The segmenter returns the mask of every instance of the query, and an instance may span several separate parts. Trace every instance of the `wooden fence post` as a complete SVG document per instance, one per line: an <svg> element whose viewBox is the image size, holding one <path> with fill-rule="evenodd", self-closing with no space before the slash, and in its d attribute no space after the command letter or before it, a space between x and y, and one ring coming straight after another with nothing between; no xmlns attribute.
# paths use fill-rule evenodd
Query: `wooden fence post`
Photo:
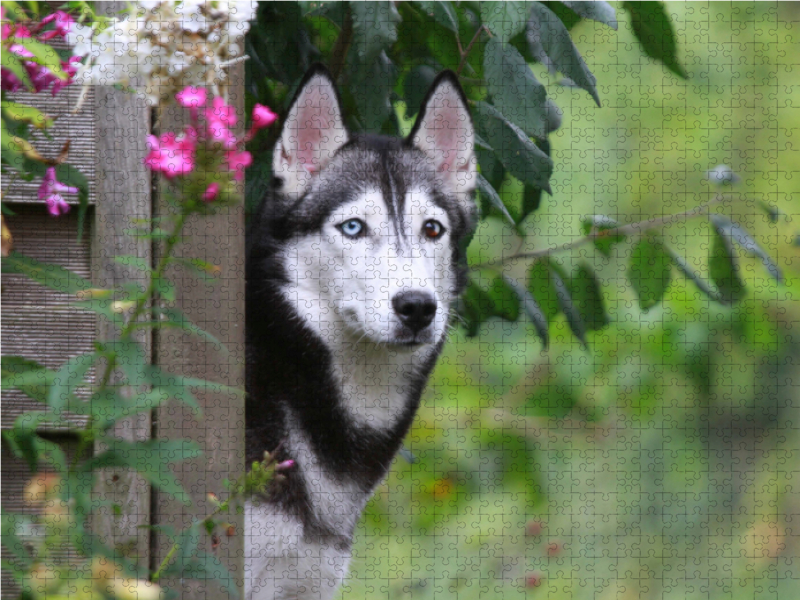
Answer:
<svg viewBox="0 0 800 600"><path fill-rule="evenodd" d="M169 268L168 277L175 285L176 303L190 321L214 335L223 344L224 350L175 328L157 330L154 342L155 360L165 371L200 378L244 389L244 208L242 203L212 216L192 217L184 228L184 240L176 247L175 256L186 258L197 258L217 266L220 274L216 282L207 284L180 267ZM187 438L199 443L204 453L200 459L178 463L172 470L191 496L193 504L191 509L162 494L157 495L154 518L156 524L182 530L195 518L208 515L213 509L206 496L214 493L221 501L228 496L223 480L234 481L242 475L244 464L244 397L219 392L210 387L195 392L204 414L199 419L184 407L171 403L156 410L154 435L163 439ZM241 590L243 585L243 516L232 514L228 517L231 527L216 531L213 539L203 534L201 549L215 554L234 576L235 585ZM240 124L244 123L244 69L239 65L231 69L228 101L237 109ZM218 582L200 583L186 580L182 590L184 597L201 598L220 598ZM162 111L159 120L159 131L178 131L185 123L185 109L175 106ZM164 559L171 545L167 537L159 535L155 550L157 564ZM171 210L165 198L159 197L156 211L162 216ZM211 574L209 579L220 579L225 573ZM170 580L169 585L178 587L178 582Z"/></svg>
<svg viewBox="0 0 800 600"><path fill-rule="evenodd" d="M149 220L152 215L151 177L143 162L150 125L150 111L145 102L134 95L108 86L94 86L94 107L96 140L95 185L96 195L92 247L93 281L100 287L109 288L136 281L146 284L146 274L132 266L125 266L113 259L119 255L133 255L151 264L151 241L129 235L138 219ZM110 469L103 472L94 491L98 498L112 503L118 507L115 511L106 505L98 509L93 518L92 529L108 546L116 549L143 568L150 567L150 530L145 527L151 524L151 502L150 487L142 477L130 470ZM143 413L119 423L112 432L116 437L129 441L139 441L151 438L151 418L149 413ZM97 12L110 17L126 7L124 2L101 2L97 8ZM98 318L97 339L113 339L113 327L104 319ZM144 329L137 336L150 359L151 353L151 331Z"/></svg>

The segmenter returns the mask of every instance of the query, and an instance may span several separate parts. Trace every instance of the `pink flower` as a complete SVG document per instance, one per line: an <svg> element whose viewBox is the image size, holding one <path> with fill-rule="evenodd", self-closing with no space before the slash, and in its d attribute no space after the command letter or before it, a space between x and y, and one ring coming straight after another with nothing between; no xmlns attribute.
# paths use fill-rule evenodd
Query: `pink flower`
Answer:
<svg viewBox="0 0 800 600"><path fill-rule="evenodd" d="M205 105L207 96L206 89L200 87L188 86L176 95L176 99L181 106L195 110Z"/></svg>
<svg viewBox="0 0 800 600"><path fill-rule="evenodd" d="M289 459L278 464L274 467L276 472L288 470L294 467L296 463L293 459Z"/></svg>
<svg viewBox="0 0 800 600"><path fill-rule="evenodd" d="M202 200L207 203L214 201L217 197L219 193L221 187L219 183L213 182L208 186L206 190L202 196Z"/></svg>
<svg viewBox="0 0 800 600"><path fill-rule="evenodd" d="M192 130L187 130L184 135L179 137L171 132L163 134L160 138L150 135L147 139L150 150L144 161L147 167L154 171L163 173L168 179L191 172L194 168L194 157L196 145L196 133Z"/></svg>
<svg viewBox="0 0 800 600"><path fill-rule="evenodd" d="M68 213L70 209L69 205L60 194L54 194L49 197L46 200L48 211L51 215L56 217Z"/></svg>
<svg viewBox="0 0 800 600"><path fill-rule="evenodd" d="M226 153L229 169L235 171L234 178L237 181L241 181L244 176L244 170L252 164L252 155L246 151L233 150Z"/></svg>
<svg viewBox="0 0 800 600"><path fill-rule="evenodd" d="M237 122L237 116L233 107L226 104L223 98L219 97L215 97L212 104L212 108L207 109L206 114L206 118L210 121L218 121L230 127L234 127Z"/></svg>
<svg viewBox="0 0 800 600"><path fill-rule="evenodd" d="M69 186L57 181L55 167L48 167L42 182L38 191L38 196L39 200L45 200L51 215L56 216L67 213L70 208L61 194L66 193L76 194L80 192L77 187Z"/></svg>
<svg viewBox="0 0 800 600"><path fill-rule="evenodd" d="M208 123L207 121L207 131L212 140L221 144L226 148L232 148L236 145L237 140L233 133L228 128L224 122L217 118L215 114L210 109L207 112Z"/></svg>
<svg viewBox="0 0 800 600"><path fill-rule="evenodd" d="M259 129L271 126L277 119L278 115L265 106L260 104L255 104L252 115L253 120L252 123L253 129Z"/></svg>
<svg viewBox="0 0 800 600"><path fill-rule="evenodd" d="M41 41L45 41L57 36L66 37L69 32L74 21L72 17L64 11L59 10L48 16L42 20L41 24L44 25L52 21L55 21L55 28L40 35L39 38Z"/></svg>

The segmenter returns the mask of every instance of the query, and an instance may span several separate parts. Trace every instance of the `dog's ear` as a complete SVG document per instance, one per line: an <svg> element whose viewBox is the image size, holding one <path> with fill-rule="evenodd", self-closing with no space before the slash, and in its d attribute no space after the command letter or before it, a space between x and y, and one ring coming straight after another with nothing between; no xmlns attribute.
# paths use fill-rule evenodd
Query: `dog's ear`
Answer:
<svg viewBox="0 0 800 600"><path fill-rule="evenodd" d="M273 175L283 180L281 192L292 197L299 197L308 186L313 175L323 168L338 149L348 141L349 137L344 124L337 90L331 74L324 66L317 64L310 68L299 87L283 125L282 131L273 153Z"/></svg>
<svg viewBox="0 0 800 600"><path fill-rule="evenodd" d="M433 83L423 103L415 124L406 142L424 151L433 161L436 167L455 192L470 192L476 188L476 161L474 153L474 129L467 105L466 98L455 73L448 70L439 74Z"/></svg>

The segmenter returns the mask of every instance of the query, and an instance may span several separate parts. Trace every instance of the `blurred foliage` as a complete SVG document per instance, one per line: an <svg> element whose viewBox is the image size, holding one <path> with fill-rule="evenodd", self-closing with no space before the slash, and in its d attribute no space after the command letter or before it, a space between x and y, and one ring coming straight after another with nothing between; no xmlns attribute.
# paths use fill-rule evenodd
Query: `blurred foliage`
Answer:
<svg viewBox="0 0 800 600"><path fill-rule="evenodd" d="M460 307L465 327L454 334L438 364L404 454L370 504L357 532L351 573L339 597L398 598L774 598L793 597L794 562L800 547L790 522L800 503L794 482L799 444L797 391L799 337L792 326L800 317L791 218L797 216L796 152L788 141L800 118L792 103L792 50L798 49L795 5L623 3L621 12L604 3L400 3L384 23L385 69L391 111L379 127L361 120L347 63L339 72L351 128L405 134L426 87L438 69L458 69L466 44L484 24L494 37L477 36L461 76L478 125L483 218L469 248L470 265L493 263L477 271ZM262 6L259 37L251 38L248 90L253 98L282 107L308 63L335 58L347 3ZM518 84L541 110L528 113L515 98L500 98L507 78L493 84L485 61L514 47L532 68ZM553 161L551 177L525 180L523 168L488 147L528 148L529 136ZM690 215L711 214L712 219L671 219L731 190L742 200ZM559 107L562 124L541 138L546 102ZM498 265L497 258L564 246L564 251ZM557 56L570 57L571 72L555 63L548 51L558 41L566 47ZM520 14L539 14L539 28L516 26ZM269 175L267 166L261 182L249 182L252 203ZM503 117L525 136L503 134ZM731 31L757 44L731 44ZM658 226L618 229L643 219ZM279 44L283 52L258 50L269 42ZM274 57L275 65L259 64L258 54ZM273 140L259 140L265 154Z"/></svg>

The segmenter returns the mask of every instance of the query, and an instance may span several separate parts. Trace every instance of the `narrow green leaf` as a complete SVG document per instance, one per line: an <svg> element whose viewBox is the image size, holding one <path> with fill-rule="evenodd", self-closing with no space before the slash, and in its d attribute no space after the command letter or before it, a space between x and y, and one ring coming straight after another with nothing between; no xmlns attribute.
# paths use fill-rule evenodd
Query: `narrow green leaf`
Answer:
<svg viewBox="0 0 800 600"><path fill-rule="evenodd" d="M562 0L562 3L583 18L593 20L605 24L615 30L619 29L615 10L610 3L603 1L578 1Z"/></svg>
<svg viewBox="0 0 800 600"><path fill-rule="evenodd" d="M426 94L432 83L436 75L436 71L431 67L426 65L420 65L411 70L404 80L404 100L406 104L406 117L412 117L418 113Z"/></svg>
<svg viewBox="0 0 800 600"><path fill-rule="evenodd" d="M784 279L783 275L779 267L773 262L771 258L756 242L742 226L720 215L712 215L711 220L713 225L717 232L732 239L749 255L760 259L768 272L778 283L783 283Z"/></svg>
<svg viewBox="0 0 800 600"><path fill-rule="evenodd" d="M522 181L541 188L550 193L549 180L553 170L553 161L535 145L521 129L509 121L495 107L483 102L476 102L474 116L479 132L495 150L495 154L509 172Z"/></svg>
<svg viewBox="0 0 800 600"><path fill-rule="evenodd" d="M512 217L503 203L502 200L495 190L481 174L477 174L477 187L480 192L482 197L493 207L499 211L500 213L510 224L515 225L515 223Z"/></svg>
<svg viewBox="0 0 800 600"><path fill-rule="evenodd" d="M176 297L175 285L168 279L164 277L153 278L153 284L159 297L165 301L170 303L175 301Z"/></svg>
<svg viewBox="0 0 800 600"><path fill-rule="evenodd" d="M149 273L153 270L150 265L149 259L133 255L118 255L113 257L113 261L123 266L130 267Z"/></svg>
<svg viewBox="0 0 800 600"><path fill-rule="evenodd" d="M54 383L56 373L44 367L38 363L20 356L7 355L2 357L2 385L3 389L16 388L31 398L43 403L47 401L49 387Z"/></svg>
<svg viewBox="0 0 800 600"><path fill-rule="evenodd" d="M706 281L687 264L685 260L670 248L665 246L666 251L670 254L672 261L681 273L693 282L701 292L714 301L721 301L720 295L708 285Z"/></svg>
<svg viewBox="0 0 800 600"><path fill-rule="evenodd" d="M588 348L588 344L586 336L586 325L578 308L575 304L571 295L568 287L565 282L565 278L560 270L556 268L554 263L549 263L550 269L550 277L560 309L564 314L571 330L584 348Z"/></svg>
<svg viewBox="0 0 800 600"><path fill-rule="evenodd" d="M593 232L597 232L598 236L592 241L596 248L606 257L611 257L613 246L625 240L626 236L622 234L605 235L604 233L619 227L618 222L614 219L605 215L592 215L582 218L581 223L581 230L584 235L588 235Z"/></svg>
<svg viewBox="0 0 800 600"><path fill-rule="evenodd" d="M481 1L480 6L481 22L502 42L507 42L524 29L527 18L528 6L527 2L515 1L493 2Z"/></svg>
<svg viewBox="0 0 800 600"><path fill-rule="evenodd" d="M175 477L169 465L174 463L197 458L201 453L199 446L194 442L187 440L152 440L134 443L114 438L101 438L100 440L108 449L85 462L82 469L87 472L102 468L129 468L138 472L142 477L162 491L187 505L191 505L191 499Z"/></svg>
<svg viewBox="0 0 800 600"><path fill-rule="evenodd" d="M767 216L768 216L770 223L777 223L782 217L784 220L788 220L788 215L782 211L778 207L769 204L763 201L758 201L758 205Z"/></svg>
<svg viewBox="0 0 800 600"><path fill-rule="evenodd" d="M544 139L547 133L547 96L545 87L536 79L530 67L520 53L511 45L502 43L495 37L487 42L484 55L484 76L495 107L508 119L529 135Z"/></svg>
<svg viewBox="0 0 800 600"><path fill-rule="evenodd" d="M81 290L89 289L93 287L91 282L64 268L53 264L43 263L15 252L2 259L2 273L7 274L22 274L47 287L66 294L74 294Z"/></svg>
<svg viewBox="0 0 800 600"><path fill-rule="evenodd" d="M138 343L129 339L124 340L118 340L112 343L111 348L115 354L117 366L121 369L126 379L125 383L135 387L152 384L151 369L147 361L144 348Z"/></svg>
<svg viewBox="0 0 800 600"><path fill-rule="evenodd" d="M683 79L687 79L688 75L677 59L677 42L669 16L663 3L654 1L644 2L626 2L622 5L631 15L632 28L646 55L660 61L671 71Z"/></svg>
<svg viewBox="0 0 800 600"><path fill-rule="evenodd" d="M223 351L227 353L227 348L215 336L191 322L185 314L178 309L174 308L157 308L156 312L163 317L163 320L152 323L152 327L177 327L208 341L214 345L215 349Z"/></svg>
<svg viewBox="0 0 800 600"><path fill-rule="evenodd" d="M25 460L32 474L38 472L39 463L43 460L52 464L58 470L63 472L66 468L66 459L62 450L59 445L51 441L39 437L37 433L38 429L46 424L50 426L64 424L60 416L52 411L29 411L17 417L11 430L2 431L3 437L16 456Z"/></svg>
<svg viewBox="0 0 800 600"><path fill-rule="evenodd" d="M32 106L4 100L2 103L2 110L8 117L14 120L29 123L35 127L40 129L48 127L53 124L53 119Z"/></svg>
<svg viewBox="0 0 800 600"><path fill-rule="evenodd" d="M568 286L574 303L579 311L588 331L599 331L609 324L610 320L604 306L604 302L601 287L592 269L586 263L581 263L576 273L571 279Z"/></svg>
<svg viewBox="0 0 800 600"><path fill-rule="evenodd" d="M543 348L546 350L549 344L548 321L543 311L531 294L518 282L510 278L504 276L505 282L516 294L523 310L532 323L543 344Z"/></svg>
<svg viewBox="0 0 800 600"><path fill-rule="evenodd" d="M635 291L636 291L641 309L646 312L661 301L670 283L672 257L665 249L662 243L654 238L645 235L634 248L632 254L628 272L628 276Z"/></svg>
<svg viewBox="0 0 800 600"><path fill-rule="evenodd" d="M97 431L103 431L116 422L122 419L155 409L163 404L173 397L164 388L156 388L149 391L134 394L131 398L123 397L110 388L93 396L90 403L92 419L97 426Z"/></svg>
<svg viewBox="0 0 800 600"><path fill-rule="evenodd" d="M552 69L558 70L580 87L588 92L599 106L601 105L596 88L596 80L572 41L568 30L557 16L543 4L535 2L530 4L531 8L531 14L527 29L526 36L532 53L538 60Z"/></svg>
<svg viewBox="0 0 800 600"><path fill-rule="evenodd" d="M712 244L709 262L709 271L710 277L719 291L721 302L728 305L734 304L744 297L746 288L739 276L737 261L731 239L717 231Z"/></svg>
<svg viewBox="0 0 800 600"><path fill-rule="evenodd" d="M58 413L62 410L75 390L83 385L87 373L97 359L96 353L86 353L72 358L63 365L58 371L50 388L48 396L48 404L52 410Z"/></svg>

